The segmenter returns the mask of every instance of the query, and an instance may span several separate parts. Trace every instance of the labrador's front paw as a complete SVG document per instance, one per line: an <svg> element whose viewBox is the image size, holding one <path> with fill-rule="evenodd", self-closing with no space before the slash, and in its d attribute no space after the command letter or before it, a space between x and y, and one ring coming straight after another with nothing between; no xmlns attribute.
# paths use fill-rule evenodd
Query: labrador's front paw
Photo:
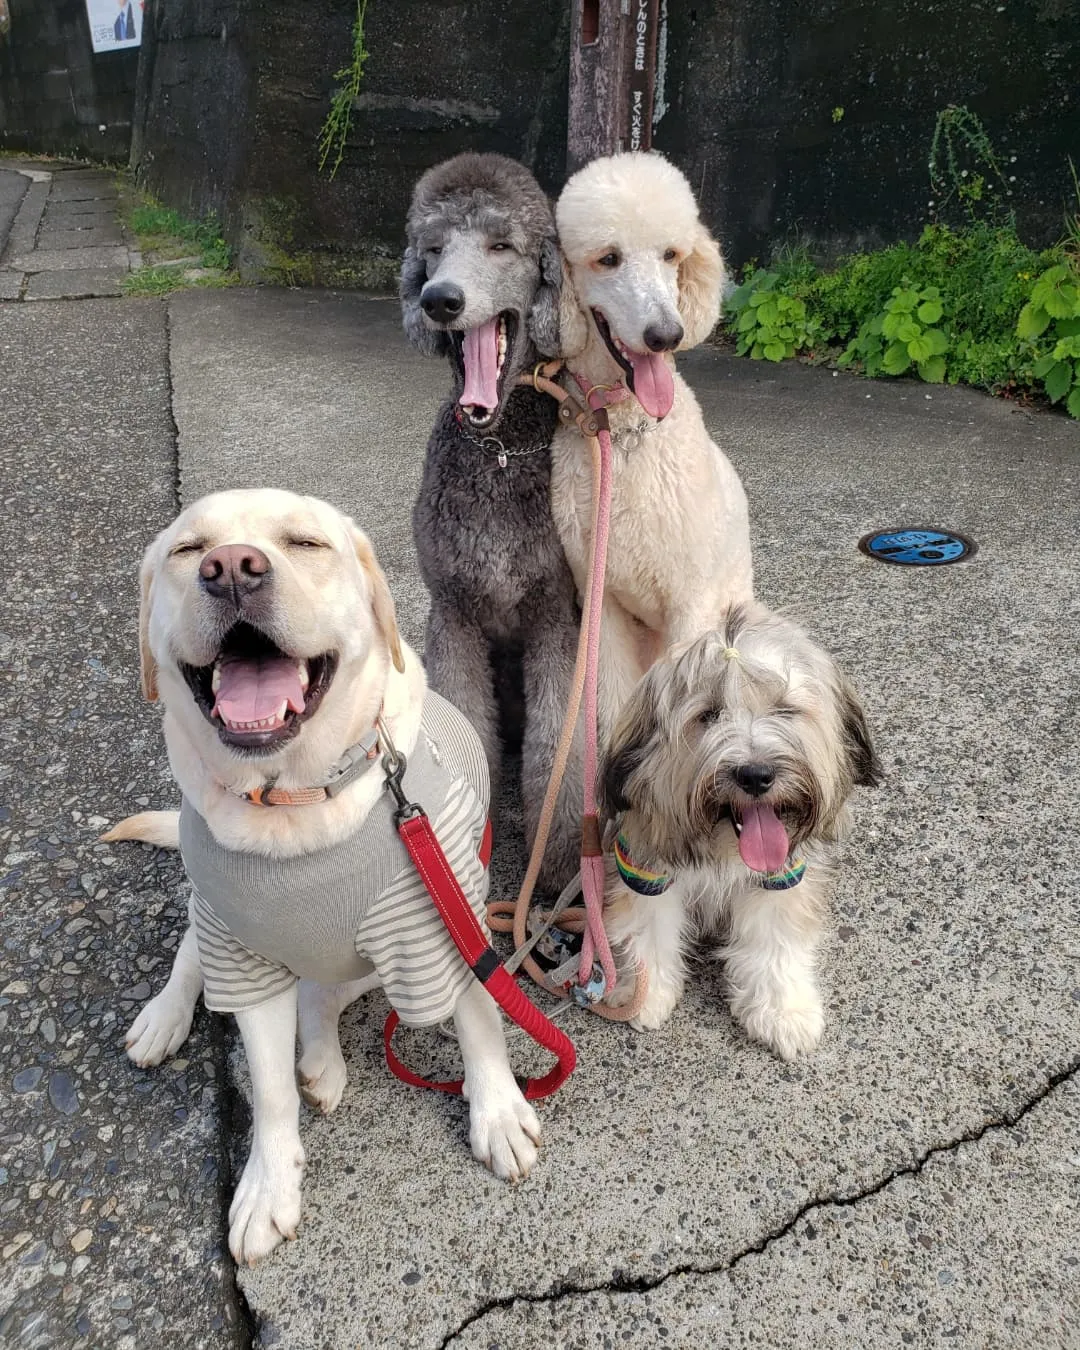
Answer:
<svg viewBox="0 0 1080 1350"><path fill-rule="evenodd" d="M490 1089L473 1097L470 1104L470 1139L473 1155L502 1180L517 1181L527 1177L537 1158L541 1132L538 1116L514 1083L505 1089Z"/></svg>
<svg viewBox="0 0 1080 1350"><path fill-rule="evenodd" d="M298 1067L301 1094L308 1104L326 1114L332 1113L338 1107L347 1079L347 1070L335 1032L333 1041L319 1040L303 1051Z"/></svg>
<svg viewBox="0 0 1080 1350"><path fill-rule="evenodd" d="M141 1068L156 1066L179 1049L189 1034L193 1018L194 1000L168 986L143 1007L126 1034L125 1045L128 1057Z"/></svg>
<svg viewBox="0 0 1080 1350"><path fill-rule="evenodd" d="M267 1255L285 1238L294 1238L301 1216L301 1186L304 1152L298 1136L294 1135L276 1145L272 1143L251 1154L233 1198L229 1215L229 1248L236 1262L252 1265Z"/></svg>

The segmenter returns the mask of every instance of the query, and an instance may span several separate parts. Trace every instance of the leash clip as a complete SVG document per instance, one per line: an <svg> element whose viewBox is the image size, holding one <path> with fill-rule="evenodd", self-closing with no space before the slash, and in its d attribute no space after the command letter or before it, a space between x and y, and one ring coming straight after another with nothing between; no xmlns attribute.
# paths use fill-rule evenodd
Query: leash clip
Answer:
<svg viewBox="0 0 1080 1350"><path fill-rule="evenodd" d="M382 759L382 766L386 787L390 792L396 804L394 818L397 825L425 814L421 805L408 801L403 788L403 779L407 766L407 757L397 750L389 731L381 715L375 723L381 742L386 746Z"/></svg>

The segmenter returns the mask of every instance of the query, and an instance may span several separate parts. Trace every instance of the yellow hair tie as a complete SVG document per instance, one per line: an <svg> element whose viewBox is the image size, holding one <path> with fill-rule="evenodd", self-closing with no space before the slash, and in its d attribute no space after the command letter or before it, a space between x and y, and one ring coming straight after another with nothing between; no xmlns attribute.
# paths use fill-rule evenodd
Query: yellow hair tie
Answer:
<svg viewBox="0 0 1080 1350"><path fill-rule="evenodd" d="M725 660L731 661L732 660L740 660L740 652L735 647L727 647L723 649L723 656Z"/></svg>

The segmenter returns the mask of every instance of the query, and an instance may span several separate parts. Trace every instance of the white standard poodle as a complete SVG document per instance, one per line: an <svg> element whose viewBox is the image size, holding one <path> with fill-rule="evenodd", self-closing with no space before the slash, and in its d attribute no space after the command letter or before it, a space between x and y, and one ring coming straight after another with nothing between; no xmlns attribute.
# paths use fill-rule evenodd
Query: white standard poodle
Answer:
<svg viewBox="0 0 1080 1350"><path fill-rule="evenodd" d="M556 205L556 222L566 270L560 304L560 347L573 377L568 388L607 386L613 457L613 489L599 678L601 740L606 741L614 718L645 671L675 643L689 641L715 626L727 605L752 599L752 569L746 496L734 467L709 437L696 398L674 368L673 352L701 344L718 320L724 268L719 248L701 221L689 183L677 169L657 154L626 153L593 161L569 179ZM552 506L556 526L579 589L583 588L591 546L591 458L586 441L573 428L557 430L552 451Z"/></svg>

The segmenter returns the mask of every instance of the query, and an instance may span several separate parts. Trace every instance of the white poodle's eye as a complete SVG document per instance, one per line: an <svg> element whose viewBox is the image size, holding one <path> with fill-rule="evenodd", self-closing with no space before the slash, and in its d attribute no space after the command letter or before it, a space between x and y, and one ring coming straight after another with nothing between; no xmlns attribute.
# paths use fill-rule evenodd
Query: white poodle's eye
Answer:
<svg viewBox="0 0 1080 1350"><path fill-rule="evenodd" d="M672 263L676 261L678 257L678 253L676 249L672 248L668 248L663 255L663 260L668 263Z"/></svg>
<svg viewBox="0 0 1080 1350"><path fill-rule="evenodd" d="M617 251L612 250L596 260L596 265L603 268L612 269L618 267L621 261L621 256Z"/></svg>

